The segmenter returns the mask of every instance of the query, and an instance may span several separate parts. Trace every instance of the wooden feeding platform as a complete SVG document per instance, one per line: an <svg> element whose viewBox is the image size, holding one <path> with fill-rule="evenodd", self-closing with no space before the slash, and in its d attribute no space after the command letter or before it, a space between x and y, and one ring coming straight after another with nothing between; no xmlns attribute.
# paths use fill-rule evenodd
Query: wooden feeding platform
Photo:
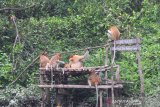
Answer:
<svg viewBox="0 0 160 107"><path fill-rule="evenodd" d="M39 77L40 75L40 85L37 86L40 87L42 91L42 107L48 107L48 103L50 105L50 101L48 99L50 98L45 97L43 96L47 96L49 97L49 90L52 89L57 89L56 99L57 98L59 98L59 96L62 96L58 94L58 90L63 89L63 90L68 89L93 89L97 88L95 86L91 86L87 85L87 83L84 85L78 84L73 85L68 82L70 81L67 81L67 78L69 78L70 75L72 75L72 77L81 76L81 74L90 74L93 70L100 73L103 72L107 72L111 70L113 68L117 68L117 66L112 66L104 65L106 66L89 67L84 67L76 69L70 68L50 68L46 70L45 68L40 68ZM115 88L116 89L123 88L123 85L114 81L114 84L105 84L108 82L106 82L103 84L98 85L97 89L103 90ZM61 82L61 78L62 80L65 79L60 77L64 77L66 78L67 84L62 84ZM102 95L99 96L102 98ZM47 103L46 105L45 102L47 102ZM65 77L66 75L67 77ZM105 80L104 78L103 80Z"/></svg>
<svg viewBox="0 0 160 107"><path fill-rule="evenodd" d="M46 71L46 69L42 68L40 68L41 72L40 75L42 75L49 74L47 75L54 74L52 75L57 74L68 75L83 74L90 74L88 73L92 72L93 68L96 72L103 72L111 69L111 67L107 65L105 66L89 67L84 67L76 69L70 68L63 68L51 69L51 68ZM41 88L95 88L94 86L84 85L74 85L58 84L53 84L49 85L46 84L42 85L37 85ZM113 86L110 84L111 85L104 84L102 85L98 85L98 88L101 89L107 89L112 87ZM122 88L123 86L123 85L119 83L120 84L115 84L113 87L116 88ZM115 68L118 66L113 66L113 68Z"/></svg>
<svg viewBox="0 0 160 107"><path fill-rule="evenodd" d="M91 49L102 48L100 47L106 48L106 53L105 64L104 66L90 67L84 67L76 69L70 68L50 68L46 70L45 68L39 68L40 71L38 77L39 75L40 84L37 86L41 88L42 92L42 103L41 107L50 107L49 96L49 90L54 88L58 90L61 89L75 88L76 89L95 89L95 87L93 86L86 85L87 83L85 85L83 84L74 84L74 85L69 83L68 78L72 77L76 77L81 75L82 74L88 74L94 70L97 72L102 73L103 71L104 77L105 78L101 78L102 81L106 81L102 84L98 85L99 93L100 101L99 107L102 107L103 95L102 93L107 89L110 89L112 100L114 102L114 93L117 90L113 90L116 89L123 88L123 84L126 83L134 83L132 82L121 81L120 78L120 74L119 76L120 70L120 66L118 65L114 65L113 63L109 64L108 61L108 55L110 52L111 58L113 61L115 57L114 55L114 51L123 51L121 52L127 51L136 52L137 63L138 67L138 74L140 78L140 83L141 83L140 87L142 99L142 103L143 103L144 87L144 81L142 71L140 55L140 39L138 38L134 39L129 39L121 40L117 40L113 42L110 42L110 48L108 43L102 46L91 47ZM79 49L81 50L70 51L73 52L82 51L85 49ZM111 72L110 79L109 78L108 72ZM114 107L114 104L115 103L112 103L112 107ZM62 81L63 79L65 82L64 84ZM47 101L49 105L45 104ZM56 91L57 96L55 97L59 97ZM63 53L67 53L65 52L60 52ZM107 93L109 93L108 90ZM114 45L115 43L115 47Z"/></svg>

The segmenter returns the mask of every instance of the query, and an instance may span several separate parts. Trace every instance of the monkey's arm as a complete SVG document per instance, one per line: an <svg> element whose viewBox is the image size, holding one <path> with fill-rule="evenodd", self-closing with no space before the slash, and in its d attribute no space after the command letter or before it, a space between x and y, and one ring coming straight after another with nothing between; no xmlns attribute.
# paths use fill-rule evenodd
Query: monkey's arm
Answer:
<svg viewBox="0 0 160 107"><path fill-rule="evenodd" d="M81 59L82 61L86 60L89 56L89 48L87 48L86 52L84 54Z"/></svg>

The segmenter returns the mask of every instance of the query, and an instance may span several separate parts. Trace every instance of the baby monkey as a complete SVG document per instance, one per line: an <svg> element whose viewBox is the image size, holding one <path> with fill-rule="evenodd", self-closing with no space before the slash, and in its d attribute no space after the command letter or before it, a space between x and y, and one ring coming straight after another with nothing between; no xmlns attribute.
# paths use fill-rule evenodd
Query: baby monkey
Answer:
<svg viewBox="0 0 160 107"><path fill-rule="evenodd" d="M96 103L96 107L98 107L98 85L100 82L100 78L98 74L96 74L95 70L92 70L90 74L89 73L88 82L89 86L95 86L96 90L96 95L97 99Z"/></svg>

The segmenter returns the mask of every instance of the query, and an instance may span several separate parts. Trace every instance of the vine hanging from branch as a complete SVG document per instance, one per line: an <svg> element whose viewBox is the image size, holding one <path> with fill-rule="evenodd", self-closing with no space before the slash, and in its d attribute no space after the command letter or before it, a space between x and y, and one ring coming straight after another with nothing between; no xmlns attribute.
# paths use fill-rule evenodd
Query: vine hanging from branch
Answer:
<svg viewBox="0 0 160 107"><path fill-rule="evenodd" d="M18 41L18 43L22 43L20 41L20 37L19 33L16 22L16 18L13 14L10 18L10 20L11 20L13 24L15 29L16 35L13 46L12 51L13 49L12 54L12 64L13 68L12 70L13 72L16 67L15 57L14 53L15 47Z"/></svg>

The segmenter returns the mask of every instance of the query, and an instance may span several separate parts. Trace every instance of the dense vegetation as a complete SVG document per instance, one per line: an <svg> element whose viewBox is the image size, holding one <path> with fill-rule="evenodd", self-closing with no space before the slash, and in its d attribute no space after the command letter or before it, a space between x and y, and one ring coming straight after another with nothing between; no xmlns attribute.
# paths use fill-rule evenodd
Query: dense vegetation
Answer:
<svg viewBox="0 0 160 107"><path fill-rule="evenodd" d="M121 32L121 39L131 38L135 38L137 37L141 38L141 57L143 70L145 81L145 95L158 98L156 93L160 92L160 30L160 4L159 0L119 0L121 1L113 0L1 0L0 3L0 73L0 88L5 89L16 77L29 63L48 47L49 55L51 55L56 51L66 51L89 47L104 44L108 38L107 37L107 30L109 26L114 25L118 26ZM125 90L125 94L128 96L139 95L139 78L137 74L137 68L135 56L133 53L118 53L116 60L116 63L120 65L121 79L134 82L133 86L126 86ZM21 93L23 97L23 92L27 93L27 95L38 93L37 91L34 93L27 92L27 87L31 87L30 84L36 84L34 77L34 75L38 70L39 65L37 61L33 66L28 69L26 74L21 77L17 83L15 93ZM104 56L105 49L97 49L92 52L89 60L85 62L85 66L89 66L104 65ZM10 19L11 14L16 16L16 21L20 36L20 41L17 42L15 47L13 47L14 42L16 37L15 29L13 23ZM0 97L0 99L14 99L4 92ZM68 54L63 56L63 60L67 61ZM6 7L12 8L7 10ZM36 101L39 101L38 97ZM11 90L15 87L13 86ZM10 91L13 93L15 91Z"/></svg>

